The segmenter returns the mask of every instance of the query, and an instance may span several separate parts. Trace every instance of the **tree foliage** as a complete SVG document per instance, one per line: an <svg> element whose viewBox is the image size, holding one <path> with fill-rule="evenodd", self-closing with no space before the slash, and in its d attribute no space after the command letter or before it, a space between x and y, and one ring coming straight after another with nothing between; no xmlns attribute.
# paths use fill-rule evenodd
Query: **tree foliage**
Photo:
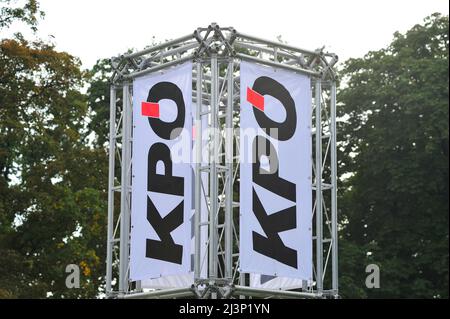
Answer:
<svg viewBox="0 0 450 319"><path fill-rule="evenodd" d="M17 5L17 0L0 0L1 7L0 12L0 29L8 27L15 21L20 21L24 22L30 26L32 30L36 31L39 18L44 16L43 12L39 10L39 4L37 0L26 0L24 5Z"/></svg>
<svg viewBox="0 0 450 319"><path fill-rule="evenodd" d="M345 279L342 286L344 297L369 297L400 298L422 297L427 298L448 297L448 177L448 83L448 16L434 14L404 34L396 33L390 46L385 49L368 53L364 58L347 60L342 71L344 87L339 93L340 115L345 121L340 122L340 172L348 177L344 183L340 203L343 226L341 252L341 274ZM365 266L371 263L379 264L381 271L381 289L366 289L364 285Z"/></svg>
<svg viewBox="0 0 450 319"><path fill-rule="evenodd" d="M56 51L54 45L38 40L28 42L18 33L13 39L1 39L0 46L0 292L0 297L34 298L53 297L96 297L103 282L106 222L105 190L107 174L106 153L103 148L95 148L89 142L89 120L91 112L82 89L87 80L87 74L80 69L80 61L67 53ZM69 289L65 286L66 268L68 264L80 265L82 289ZM20 16L20 12L2 9L2 24L10 23L5 13ZM34 20L25 15L27 22L34 26ZM25 7L24 13L30 8Z"/></svg>
<svg viewBox="0 0 450 319"><path fill-rule="evenodd" d="M404 34L396 33L393 42L385 49L368 53L364 58L347 60L341 72L343 89L339 93L339 171L342 175L339 197L340 217L340 288L343 297L448 297L448 18L435 14ZM82 71L80 61L68 53L57 51L53 44L38 40L29 41L17 33L13 38L0 40L0 298L73 298L98 296L104 285L106 229L107 144L109 109L109 76L111 71L108 59L101 60L88 72ZM0 30L4 30L19 20L36 30L39 17L43 15L36 0L23 1L21 5L13 0L1 0ZM381 269L381 289L367 289L364 284L366 264L377 263ZM77 264L81 270L81 289L68 289L65 285L67 264Z"/></svg>

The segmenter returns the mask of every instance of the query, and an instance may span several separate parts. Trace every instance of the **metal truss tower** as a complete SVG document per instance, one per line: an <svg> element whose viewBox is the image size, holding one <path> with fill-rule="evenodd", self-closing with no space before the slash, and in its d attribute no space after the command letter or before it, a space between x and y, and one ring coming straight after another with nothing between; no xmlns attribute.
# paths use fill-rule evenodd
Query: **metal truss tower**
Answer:
<svg viewBox="0 0 450 319"><path fill-rule="evenodd" d="M206 298L242 298L246 296L284 298L313 298L338 297L338 232L337 209L336 118L336 87L333 67L337 61L337 55L317 50L311 51L241 33L230 27L223 28L214 23L205 28L199 28L189 35L149 47L141 51L120 56L111 60L113 71L111 79L110 106L108 213L106 276L106 295L110 298L176 298L183 297ZM239 61L247 61L306 74L311 77L313 96L313 109L311 122L313 145L313 234L314 256L313 254L313 283L304 282L303 288L298 291L270 290L248 287L248 275L239 272L239 239L238 234L239 202L237 189L239 177L239 134L233 134L233 129L239 126ZM202 116L208 117L208 127L220 129L209 137L207 150L212 160L207 164L195 164L195 234L194 285L189 287L150 291L143 291L140 282L130 282L129 277L130 214L131 208L132 120L132 80L136 77L165 69L190 60L194 61L193 78L193 102L196 107L196 123L201 123ZM208 261L200 259L201 236L203 228L207 227ZM199 159L203 151L200 141L204 127L196 127L196 155ZM208 205L208 222L200 221L201 198L206 198ZM208 186L203 184L200 172L209 172ZM208 268L208 279L199 279L204 266Z"/></svg>

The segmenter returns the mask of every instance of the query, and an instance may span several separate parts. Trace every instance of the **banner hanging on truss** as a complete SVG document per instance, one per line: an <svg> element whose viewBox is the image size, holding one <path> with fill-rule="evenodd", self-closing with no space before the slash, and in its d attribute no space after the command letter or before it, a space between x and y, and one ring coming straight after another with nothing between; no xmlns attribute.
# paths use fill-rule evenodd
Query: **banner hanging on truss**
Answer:
<svg viewBox="0 0 450 319"><path fill-rule="evenodd" d="M250 287L266 289L285 290L290 290L308 288L312 286L313 282L310 280L305 280L293 278L285 277L277 277L268 275L264 275L255 273L250 273Z"/></svg>
<svg viewBox="0 0 450 319"><path fill-rule="evenodd" d="M311 82L308 76L278 69L242 62L240 67L241 85L240 150L240 271L246 273L254 273L272 276L312 280L312 193L311 176L312 172L311 153Z"/></svg>
<svg viewBox="0 0 450 319"><path fill-rule="evenodd" d="M189 221L190 227L191 244L190 249L190 272L187 274L162 276L158 278L144 280L140 283L142 288L160 289L181 288L189 287L194 284L194 267L195 245L195 223L194 219L195 209L194 191L191 192L193 196L191 202L191 213ZM202 130L199 130L197 125L193 121L192 138L192 152L193 160L191 164L192 170L192 190L194 190L195 170L195 165L200 159L203 166L207 164L208 158L197 159L195 152L196 135L200 134L203 151L208 147L208 139L206 134L202 134L202 131L207 131L208 123L208 117L204 114L201 118L201 124ZM201 227L200 263L200 277L206 280L207 276L208 249L207 251L208 231L208 227ZM201 196L200 223L207 223L208 219L208 207L207 198L209 189L208 186L208 172L201 172L202 193ZM192 119L196 119L196 107L192 106ZM202 106L202 111L206 110L208 106Z"/></svg>
<svg viewBox="0 0 450 319"><path fill-rule="evenodd" d="M191 108L192 94L192 63L190 62L172 69L137 78L133 81L133 127L132 192L130 266L130 280L150 279L170 275L181 275L190 273L191 247L191 226L190 222L192 202L191 134L192 130Z"/></svg>

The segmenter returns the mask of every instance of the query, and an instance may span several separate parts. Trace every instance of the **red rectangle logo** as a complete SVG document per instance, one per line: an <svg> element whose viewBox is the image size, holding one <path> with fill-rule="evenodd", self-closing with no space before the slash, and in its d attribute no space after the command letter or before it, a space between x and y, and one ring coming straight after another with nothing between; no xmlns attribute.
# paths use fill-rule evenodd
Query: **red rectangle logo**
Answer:
<svg viewBox="0 0 450 319"><path fill-rule="evenodd" d="M155 118L159 118L160 114L159 109L159 105L158 103L148 102L142 102L141 105L141 112L142 116L152 117Z"/></svg>
<svg viewBox="0 0 450 319"><path fill-rule="evenodd" d="M255 107L262 111L264 111L264 96L263 96L250 88L249 86L247 89L247 101Z"/></svg>

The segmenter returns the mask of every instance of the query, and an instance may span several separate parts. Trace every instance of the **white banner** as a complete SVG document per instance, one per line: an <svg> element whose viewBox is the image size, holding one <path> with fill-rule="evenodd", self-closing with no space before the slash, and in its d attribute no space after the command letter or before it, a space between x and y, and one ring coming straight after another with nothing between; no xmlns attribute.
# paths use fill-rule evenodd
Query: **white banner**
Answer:
<svg viewBox="0 0 450 319"><path fill-rule="evenodd" d="M240 71L241 81L240 182L240 272L251 273L308 280L312 280L312 193L311 176L312 172L311 153L311 86L310 77L288 71L242 62Z"/></svg>
<svg viewBox="0 0 450 319"><path fill-rule="evenodd" d="M190 271L188 274L163 276L158 278L145 280L141 281L141 287L144 288L161 289L190 287L194 282L194 275L195 233L194 223L195 205L194 191L195 187L195 165L198 161L195 157L195 135L200 133L193 121L192 138L192 152L193 160L191 165L192 169L192 194L193 196L191 200L192 209L189 221L190 225L191 244L190 257ZM207 227L201 227L201 235L200 254L201 270L200 275L203 279L207 277L207 256L208 252L207 249L208 231ZM202 180L206 194L201 193L201 215L200 222L204 223L208 221L208 215L207 196L209 188L207 187L208 183L208 172L201 172ZM204 131L208 126L208 116L201 116L202 128ZM202 150L206 150L208 143L207 135L202 136ZM194 104L192 110L192 119L195 119L196 107ZM207 164L207 159L202 158L202 163ZM207 106L203 106L202 110L206 110Z"/></svg>
<svg viewBox="0 0 450 319"><path fill-rule="evenodd" d="M168 275L182 275L190 273L191 231L190 221L192 202L191 134L192 128L191 110L192 92L192 62L180 66L153 74L136 78L133 83L133 123L132 190L130 276L131 280L140 280L156 278Z"/></svg>
<svg viewBox="0 0 450 319"><path fill-rule="evenodd" d="M312 286L312 281L308 280L308 281L300 279L285 277L278 277L253 273L250 276L250 287L266 289L285 290L301 289L304 288Z"/></svg>

